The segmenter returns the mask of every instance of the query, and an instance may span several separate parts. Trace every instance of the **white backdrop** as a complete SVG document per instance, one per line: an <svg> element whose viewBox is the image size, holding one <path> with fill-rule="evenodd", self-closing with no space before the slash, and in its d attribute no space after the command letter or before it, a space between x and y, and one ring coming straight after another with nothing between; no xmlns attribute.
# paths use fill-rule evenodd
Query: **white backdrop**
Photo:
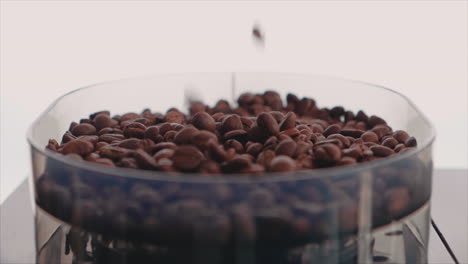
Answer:
<svg viewBox="0 0 468 264"><path fill-rule="evenodd" d="M30 171L29 154L25 137L27 127L50 102L61 94L87 84L126 77L169 72L253 70L299 72L326 74L381 84L401 92L410 97L435 125L438 133L434 154L436 167L467 168L467 88L468 82L467 1L336 1L286 2L177 2L173 3L150 1L134 2L118 1L84 2L64 1L2 1L0 33L1 119L0 202L4 199ZM260 50L251 40L251 28L257 21L263 26L266 36L265 50Z"/></svg>

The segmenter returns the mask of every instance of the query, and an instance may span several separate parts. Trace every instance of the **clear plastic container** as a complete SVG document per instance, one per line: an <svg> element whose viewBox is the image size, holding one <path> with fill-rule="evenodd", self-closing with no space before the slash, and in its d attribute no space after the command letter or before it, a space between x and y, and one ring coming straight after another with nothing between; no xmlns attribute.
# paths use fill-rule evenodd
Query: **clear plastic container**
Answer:
<svg viewBox="0 0 468 264"><path fill-rule="evenodd" d="M94 85L73 91L59 98L36 120L29 130L28 139L31 146L33 173L31 178L35 199L37 262L42 263L248 263L426 263L430 219L429 204L431 194L433 126L405 96L383 87L365 83L319 76L276 73L197 73L153 76L121 80ZM314 98L320 107L341 105L350 110L360 110L380 116L394 129L406 130L418 139L418 148L387 158L353 166L303 171L285 174L266 174L261 177L252 177L246 174L221 176L189 175L108 167L74 160L44 149L50 137L60 140L70 123L97 111L108 110L113 114L142 111L145 107L155 111L164 112L171 107L186 109L184 95L188 91L212 106L218 99L227 99L233 106L238 95L244 92L262 92L268 89L275 90L284 98L289 92Z"/></svg>

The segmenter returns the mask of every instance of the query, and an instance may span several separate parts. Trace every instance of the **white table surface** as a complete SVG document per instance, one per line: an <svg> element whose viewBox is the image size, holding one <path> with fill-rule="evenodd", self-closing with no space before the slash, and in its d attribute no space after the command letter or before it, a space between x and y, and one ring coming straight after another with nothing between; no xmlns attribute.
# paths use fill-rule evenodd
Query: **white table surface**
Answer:
<svg viewBox="0 0 468 264"><path fill-rule="evenodd" d="M447 240L458 259L460 263L468 263L468 170L435 170L435 174L433 180L433 189L431 211L432 217ZM34 233L32 207L32 202L28 182L24 181L5 201L0 208L0 263L5 264L10 264L23 263L27 264L34 263L35 252L34 251ZM429 262L432 264L445 264L454 263L435 232L431 227L429 250Z"/></svg>

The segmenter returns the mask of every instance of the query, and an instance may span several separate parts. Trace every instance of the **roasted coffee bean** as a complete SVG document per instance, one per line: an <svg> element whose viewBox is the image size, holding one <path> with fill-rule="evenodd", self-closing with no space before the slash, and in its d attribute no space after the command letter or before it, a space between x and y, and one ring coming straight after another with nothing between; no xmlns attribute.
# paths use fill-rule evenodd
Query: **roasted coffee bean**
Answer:
<svg viewBox="0 0 468 264"><path fill-rule="evenodd" d="M62 140L62 144L66 143L73 140L77 138L77 137L72 134L70 134L72 133L68 131L63 135Z"/></svg>
<svg viewBox="0 0 468 264"><path fill-rule="evenodd" d="M344 157L340 159L337 163L338 166L347 166L356 164L357 162L355 158L351 157L347 156L349 157Z"/></svg>
<svg viewBox="0 0 468 264"><path fill-rule="evenodd" d="M417 146L417 142L415 138L413 137L409 137L405 142L406 147L415 147Z"/></svg>
<svg viewBox="0 0 468 264"><path fill-rule="evenodd" d="M162 149L168 148L170 149L174 149L174 151L177 147L178 146L171 142L160 142L162 143L157 143L156 145L149 147L148 152L153 154L157 152Z"/></svg>
<svg viewBox="0 0 468 264"><path fill-rule="evenodd" d="M120 117L120 121L134 120L135 119L140 117L141 116L136 113L130 112L125 114Z"/></svg>
<svg viewBox="0 0 468 264"><path fill-rule="evenodd" d="M382 138L390 133L391 133L391 129L386 125L376 125L375 127L370 130L375 133L380 138L378 139Z"/></svg>
<svg viewBox="0 0 468 264"><path fill-rule="evenodd" d="M135 151L134 155L133 155L137 163L140 168L145 169L151 170L158 169L158 165L155 159L143 150L139 149Z"/></svg>
<svg viewBox="0 0 468 264"><path fill-rule="evenodd" d="M370 128L372 128L376 126L376 125L385 124L386 124L385 120L384 120L381 118L377 116L373 115L368 118L368 122L367 123Z"/></svg>
<svg viewBox="0 0 468 264"><path fill-rule="evenodd" d="M109 159L105 158L101 158L97 159L93 161L92 162L100 164L106 166L111 167L115 167L115 165L113 161Z"/></svg>
<svg viewBox="0 0 468 264"><path fill-rule="evenodd" d="M83 123L74 127L72 131L71 131L74 136L91 135L96 135L96 127L95 127L92 125L87 123Z"/></svg>
<svg viewBox="0 0 468 264"><path fill-rule="evenodd" d="M127 157L125 158L123 158L117 163L118 165L119 166L127 168L132 168L137 169L138 167L137 162L135 158Z"/></svg>
<svg viewBox="0 0 468 264"><path fill-rule="evenodd" d="M256 123L257 123L258 127L262 129L263 131L269 135L277 135L279 132L279 126L278 124L272 115L268 113L260 113L262 114L258 115Z"/></svg>
<svg viewBox="0 0 468 264"><path fill-rule="evenodd" d="M393 137L400 143L405 143L406 141L409 137L408 133L404 131L400 130L398 130L393 133Z"/></svg>
<svg viewBox="0 0 468 264"><path fill-rule="evenodd" d="M345 109L341 106L337 106L333 107L330 111L330 116L334 118L338 118L343 115L345 114Z"/></svg>
<svg viewBox="0 0 468 264"><path fill-rule="evenodd" d="M99 141L107 142L108 143L112 143L116 141L121 141L125 139L125 136L121 134L104 134L100 136L99 137Z"/></svg>
<svg viewBox="0 0 468 264"><path fill-rule="evenodd" d="M88 161L94 161L102 157L97 153L91 153L87 155L86 154L85 160Z"/></svg>
<svg viewBox="0 0 468 264"><path fill-rule="evenodd" d="M81 119L80 120L80 124L92 124L92 120L85 118Z"/></svg>
<svg viewBox="0 0 468 264"><path fill-rule="evenodd" d="M99 137L95 135L87 135L83 136L79 136L78 139L79 139L91 142L93 145L97 143L99 139Z"/></svg>
<svg viewBox="0 0 468 264"><path fill-rule="evenodd" d="M136 138L130 138L120 142L118 145L118 147L129 149L133 149L133 150L141 148L145 148L146 145L144 141Z"/></svg>
<svg viewBox="0 0 468 264"><path fill-rule="evenodd" d="M76 154L83 156L88 154L94 151L94 147L92 143L88 141L80 139L75 139L64 144L61 153L65 155L73 153Z"/></svg>
<svg viewBox="0 0 468 264"><path fill-rule="evenodd" d="M335 125L328 126L323 133L323 136L327 137L333 134L335 134L340 133L341 129L338 125L334 124Z"/></svg>
<svg viewBox="0 0 468 264"><path fill-rule="evenodd" d="M124 148L108 145L109 146L102 147L99 151L99 155L102 157L108 158L114 160L118 160L128 156L131 152L130 150Z"/></svg>
<svg viewBox="0 0 468 264"><path fill-rule="evenodd" d="M352 157L352 158L357 159L361 157L362 153L362 151L360 147L356 146L355 147L347 148L349 149L344 149L342 153L344 157L345 156Z"/></svg>
<svg viewBox="0 0 468 264"><path fill-rule="evenodd" d="M296 149L294 155L292 156L296 157L300 155L300 154L304 154L309 152L312 149L313 145L312 143L303 142L302 140L302 142L298 142L296 145Z"/></svg>
<svg viewBox="0 0 468 264"><path fill-rule="evenodd" d="M213 174L219 174L221 173L221 169L219 164L217 162L210 160L203 160L200 165L200 169L198 170L202 173Z"/></svg>
<svg viewBox="0 0 468 264"><path fill-rule="evenodd" d="M136 118L138 119L133 120L133 122L140 123L144 125L145 125L145 127L152 125L152 123L149 119L142 117L140 118Z"/></svg>
<svg viewBox="0 0 468 264"><path fill-rule="evenodd" d="M346 148L350 146L351 144L350 139L340 134L332 134L327 137L327 139L336 139L342 142L342 147ZM354 140L354 138L351 139Z"/></svg>
<svg viewBox="0 0 468 264"><path fill-rule="evenodd" d="M203 150L208 148L208 141L211 140L216 143L218 142L218 139L216 135L208 131L204 130L200 131L198 131L192 135L191 142L192 144L196 146L200 149Z"/></svg>
<svg viewBox="0 0 468 264"><path fill-rule="evenodd" d="M295 153L297 144L292 140L288 139L290 140L284 140L280 142L277 146L275 150L275 154L279 156L279 155L283 155L292 157Z"/></svg>
<svg viewBox="0 0 468 264"><path fill-rule="evenodd" d="M173 142L178 145L180 145L191 144L192 138L199 130L193 126L186 126L186 127L176 133L174 137L174 141Z"/></svg>
<svg viewBox="0 0 468 264"><path fill-rule="evenodd" d="M271 163L269 167L269 171L274 172L284 172L293 171L296 169L296 165L295 161L291 158L287 156L277 156L271 160Z"/></svg>
<svg viewBox="0 0 468 264"><path fill-rule="evenodd" d="M228 115L225 117L224 118L221 124L221 133L225 133L234 130L241 130L243 129L243 125L241 119L238 115L234 114L232 115Z"/></svg>
<svg viewBox="0 0 468 264"><path fill-rule="evenodd" d="M382 141L381 145L392 149L395 148L396 145L398 145L398 141L394 138L392 137L390 137Z"/></svg>
<svg viewBox="0 0 468 264"><path fill-rule="evenodd" d="M201 130L215 131L216 127L214 119L207 113L205 112L198 112L192 117L191 122L195 127Z"/></svg>
<svg viewBox="0 0 468 264"><path fill-rule="evenodd" d="M394 147L394 151L398 153L402 150L406 148L405 144L399 144Z"/></svg>
<svg viewBox="0 0 468 264"><path fill-rule="evenodd" d="M254 124L254 121L248 118L244 117L240 117L243 127L243 129L247 130L251 128Z"/></svg>
<svg viewBox="0 0 468 264"><path fill-rule="evenodd" d="M336 139L324 139L326 140L321 140L316 142L315 145L316 146L320 146L326 144L333 144L339 147L339 148L343 148L343 144L340 140Z"/></svg>
<svg viewBox="0 0 468 264"><path fill-rule="evenodd" d="M79 124L75 122L71 122L70 126L69 127L68 131L72 131L74 127L75 127Z"/></svg>
<svg viewBox="0 0 468 264"><path fill-rule="evenodd" d="M368 117L364 112L360 110L356 115L355 120L359 121L368 122Z"/></svg>
<svg viewBox="0 0 468 264"><path fill-rule="evenodd" d="M133 137L142 139L145 136L146 126L140 123L136 122L133 122L124 127L123 132L124 136L128 138Z"/></svg>
<svg viewBox="0 0 468 264"><path fill-rule="evenodd" d="M177 131L174 130L166 132L163 138L164 141L169 142L173 142L177 133Z"/></svg>
<svg viewBox="0 0 468 264"><path fill-rule="evenodd" d="M98 136L100 136L106 134L122 134L123 136L123 131L121 129L117 128L113 128L107 127L108 128L104 128L100 130L99 129Z"/></svg>
<svg viewBox="0 0 468 264"><path fill-rule="evenodd" d="M382 157L386 157L391 155L394 154L394 151L391 149L387 147L378 145L374 145L370 147L370 149L373 153L375 156Z"/></svg>
<svg viewBox="0 0 468 264"><path fill-rule="evenodd" d="M378 143L379 141L379 137L375 133L371 131L366 131L368 132L363 133L360 138L365 142L369 142Z"/></svg>
<svg viewBox="0 0 468 264"><path fill-rule="evenodd" d="M111 118L108 114L99 114L94 117L93 122L94 125L98 131L104 128L110 127L113 125L117 124L117 122Z"/></svg>
<svg viewBox="0 0 468 264"><path fill-rule="evenodd" d="M236 173L250 166L251 162L251 160L245 156L239 155L221 164L221 168L222 172L227 173Z"/></svg>
<svg viewBox="0 0 468 264"><path fill-rule="evenodd" d="M156 161L161 159L164 158L171 158L173 155L175 151L173 149L165 148L167 149L162 149L157 152L157 153L153 155L153 157Z"/></svg>
<svg viewBox="0 0 468 264"><path fill-rule="evenodd" d="M285 130L280 133L279 136L284 135L289 136L287 137L292 138L300 135L300 131L295 128L291 128L286 130ZM305 137L307 137L306 135Z"/></svg>
<svg viewBox="0 0 468 264"><path fill-rule="evenodd" d="M233 139L238 141L241 142L246 142L248 135L248 134L245 130L241 129L237 130L233 130L228 132L224 134L224 139L227 140Z"/></svg>
<svg viewBox="0 0 468 264"><path fill-rule="evenodd" d="M252 143L254 144L250 144L248 148L246 149L246 153L250 154L251 155L256 157L261 151L263 149L263 145L260 143Z"/></svg>
<svg viewBox="0 0 468 264"><path fill-rule="evenodd" d="M236 140L232 139L229 140L228 140L224 143L224 147L227 148L234 148L236 151L236 153L241 154L245 152L244 147L242 143Z"/></svg>
<svg viewBox="0 0 468 264"><path fill-rule="evenodd" d="M318 146L314 146L314 151L315 157L318 162L325 163L325 164L334 163L340 160L341 158L341 152L340 148L336 145L331 143L327 143L327 144L320 145Z"/></svg>
<svg viewBox="0 0 468 264"><path fill-rule="evenodd" d="M49 149L53 151L57 151L57 150L59 147L59 145L57 141L53 139L49 139L48 144L46 147L48 149Z"/></svg>
<svg viewBox="0 0 468 264"><path fill-rule="evenodd" d="M180 170L185 171L191 171L196 169L200 166L201 162L204 158L203 154L196 148L197 147L187 145L185 146L181 146L175 149L175 151L172 157L172 159L174 167Z"/></svg>
<svg viewBox="0 0 468 264"><path fill-rule="evenodd" d="M340 132L342 135L351 137L356 138L360 138L364 132L363 130L355 129L342 129Z"/></svg>
<svg viewBox="0 0 468 264"><path fill-rule="evenodd" d="M264 102L265 100L265 105L270 106L272 110L277 111L281 111L283 106L282 107L282 102L281 98L277 92L273 91L266 91L263 96Z"/></svg>
<svg viewBox="0 0 468 264"><path fill-rule="evenodd" d="M270 166L271 162L275 156L276 156L274 151L270 150L265 150L259 154L257 159L256 162L261 165L267 168Z"/></svg>
<svg viewBox="0 0 468 264"><path fill-rule="evenodd" d="M297 118L295 113L294 112L290 112L286 114L283 119L279 125L280 129L280 131L284 131L293 128L295 128L296 124L296 120Z"/></svg>
<svg viewBox="0 0 468 264"><path fill-rule="evenodd" d="M151 126L147 127L144 134L144 138L150 139L154 141L156 143L158 143L160 139L159 136L160 136L159 131L159 127L157 126Z"/></svg>
<svg viewBox="0 0 468 264"><path fill-rule="evenodd" d="M284 114L278 111L273 111L269 112L274 118L279 124L284 118Z"/></svg>
<svg viewBox="0 0 468 264"><path fill-rule="evenodd" d="M176 123L181 124L185 123L185 117L183 113L182 113L177 110L172 110L168 112L167 112L165 116L165 121L169 123Z"/></svg>
<svg viewBox="0 0 468 264"><path fill-rule="evenodd" d="M313 101L307 98L304 98L300 100L300 101L295 104L295 111L299 116L303 116L312 106L313 108Z"/></svg>

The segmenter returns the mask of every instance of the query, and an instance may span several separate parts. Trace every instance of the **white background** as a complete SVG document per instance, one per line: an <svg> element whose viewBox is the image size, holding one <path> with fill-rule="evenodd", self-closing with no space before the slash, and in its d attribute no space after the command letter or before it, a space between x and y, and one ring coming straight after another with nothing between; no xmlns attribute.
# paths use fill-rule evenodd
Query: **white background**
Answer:
<svg viewBox="0 0 468 264"><path fill-rule="evenodd" d="M115 1L90 2L52 1L1 1L0 49L1 67L1 174L0 202L4 199L30 171L29 154L25 137L27 127L50 102L65 92L88 84L126 77L166 72L254 70L300 72L325 74L377 83L399 91L410 97L435 125L438 133L434 154L436 167L467 168L467 88L468 82L467 1L317 1L288 3L274 2L206 2L202 3L182 2L168 3L152 1L135 2ZM251 27L257 21L263 26L266 36L266 45L263 51L251 40Z"/></svg>

